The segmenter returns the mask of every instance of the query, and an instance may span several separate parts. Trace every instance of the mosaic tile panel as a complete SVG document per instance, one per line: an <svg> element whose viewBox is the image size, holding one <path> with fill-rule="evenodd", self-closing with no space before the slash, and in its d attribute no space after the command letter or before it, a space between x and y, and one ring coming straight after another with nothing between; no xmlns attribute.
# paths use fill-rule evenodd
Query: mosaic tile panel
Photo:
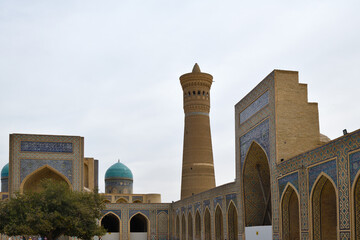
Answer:
<svg viewBox="0 0 360 240"><path fill-rule="evenodd" d="M229 205L231 200L233 201L236 207L237 207L237 197L235 193L231 194L227 194L226 197L226 207L227 209Z"/></svg>
<svg viewBox="0 0 360 240"><path fill-rule="evenodd" d="M103 216L110 212L116 214L121 220L121 210L105 210L101 211L101 212Z"/></svg>
<svg viewBox="0 0 360 240"><path fill-rule="evenodd" d="M353 153L349 155L349 159L350 177L350 184L352 187L352 185L357 174L360 168L360 151Z"/></svg>
<svg viewBox="0 0 360 240"><path fill-rule="evenodd" d="M284 189L288 182L292 184L296 189L299 193L298 178L298 172L296 172L279 179L278 181L279 187L279 196L280 198L282 194L284 190Z"/></svg>
<svg viewBox="0 0 360 240"><path fill-rule="evenodd" d="M219 197L214 198L213 202L214 200L214 208L217 204L221 205L219 206L222 207L222 203L223 197L221 196L217 196Z"/></svg>
<svg viewBox="0 0 360 240"><path fill-rule="evenodd" d="M149 218L150 214L149 210L129 210L129 219L133 216L138 213L142 213L143 214Z"/></svg>
<svg viewBox="0 0 360 240"><path fill-rule="evenodd" d="M163 212L167 214L168 214L168 210L157 210L157 214L159 214Z"/></svg>
<svg viewBox="0 0 360 240"><path fill-rule="evenodd" d="M269 119L267 119L261 123L253 129L247 133L240 137L240 152L241 166L243 165L247 152L253 141L256 141L265 151L268 157L270 154L269 133Z"/></svg>
<svg viewBox="0 0 360 240"><path fill-rule="evenodd" d="M307 232L301 232L301 240L309 240L310 238L309 237L309 233Z"/></svg>
<svg viewBox="0 0 360 240"><path fill-rule="evenodd" d="M322 162L332 158L337 158L338 183L339 199L339 216L340 229L345 230L350 229L350 220L349 191L350 191L349 186L350 180L348 156L349 152L357 151L360 147L360 130L353 132L346 135L320 147L311 151L304 153L293 158L283 163L278 165L278 171L284 173L290 172L300 168L303 166L308 166L313 164Z"/></svg>
<svg viewBox="0 0 360 240"><path fill-rule="evenodd" d="M246 108L240 113L240 123L242 123L244 122L254 115L263 108L269 103L269 91L267 91L263 94Z"/></svg>
<svg viewBox="0 0 360 240"><path fill-rule="evenodd" d="M72 143L60 142L43 142L25 141L21 141L21 151L40 152L57 152L68 153L72 153L73 149L73 147Z"/></svg>
<svg viewBox="0 0 360 240"><path fill-rule="evenodd" d="M20 190L20 172L20 159L36 159L59 160L71 160L73 165L72 166L72 174L73 178L72 182L72 186L74 190L78 191L82 190L83 186L83 165L84 153L83 149L84 140L82 137L72 136L43 135L36 135L10 134L10 152L9 157L11 162L13 163L10 170L12 173L9 187L9 191L13 193ZM20 152L21 146L20 146L22 141L37 142L63 142L72 143L73 150L72 153L54 152L21 151Z"/></svg>
<svg viewBox="0 0 360 240"><path fill-rule="evenodd" d="M210 200L204 200L203 203L204 210L207 206L210 210Z"/></svg>
<svg viewBox="0 0 360 240"><path fill-rule="evenodd" d="M169 227L168 214L165 212L163 211L158 215L157 220L157 239L162 240L167 240L168 238L168 225Z"/></svg>
<svg viewBox="0 0 360 240"><path fill-rule="evenodd" d="M186 208L185 207L181 207L181 212L184 213L186 212Z"/></svg>
<svg viewBox="0 0 360 240"><path fill-rule="evenodd" d="M360 239L360 181L359 179L356 183L354 191L354 201L355 222L355 231L356 239Z"/></svg>
<svg viewBox="0 0 360 240"><path fill-rule="evenodd" d="M194 205L195 213L198 209L201 214L201 203L200 202L196 202Z"/></svg>
<svg viewBox="0 0 360 240"><path fill-rule="evenodd" d="M315 181L320 174L322 172L323 172L330 176L337 186L337 171L336 162L335 160L331 160L322 164L317 165L313 167L309 168L309 193L311 192L313 185Z"/></svg>
<svg viewBox="0 0 360 240"><path fill-rule="evenodd" d="M20 160L20 181L22 182L25 178L27 176L36 170L43 166L48 165L53 168L60 172L62 174L67 177L70 182L73 183L72 170L72 161L68 160L41 160L27 159L24 159Z"/></svg>
<svg viewBox="0 0 360 240"><path fill-rule="evenodd" d="M340 240L350 240L350 232L346 231L342 231L344 232L340 232Z"/></svg>
<svg viewBox="0 0 360 240"><path fill-rule="evenodd" d="M9 198L7 197L9 196L5 194L3 195L2 196L2 200Z"/></svg>

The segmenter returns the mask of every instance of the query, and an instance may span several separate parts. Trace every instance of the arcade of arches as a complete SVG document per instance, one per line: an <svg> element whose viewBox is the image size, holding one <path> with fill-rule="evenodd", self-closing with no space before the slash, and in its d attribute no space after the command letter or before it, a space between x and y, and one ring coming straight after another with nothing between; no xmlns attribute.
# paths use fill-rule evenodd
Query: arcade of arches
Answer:
<svg viewBox="0 0 360 240"><path fill-rule="evenodd" d="M199 211L196 211L194 220L192 213L188 213L187 222L184 213L180 219L180 215L177 215L175 219L175 238L183 240L191 240L193 239L198 240L203 239L207 240L211 240L211 229L212 223L210 211L207 207L202 219ZM226 239L233 240L237 239L238 233L238 217L237 210L233 202L230 202L226 216L226 218L223 217L223 213L219 205L216 209L213 221L213 226L215 226L215 239L220 240L225 238L224 227L226 227L228 236ZM202 231L204 235L203 238L201 237ZM227 221L223 220L227 218ZM181 224L179 223L181 218Z"/></svg>

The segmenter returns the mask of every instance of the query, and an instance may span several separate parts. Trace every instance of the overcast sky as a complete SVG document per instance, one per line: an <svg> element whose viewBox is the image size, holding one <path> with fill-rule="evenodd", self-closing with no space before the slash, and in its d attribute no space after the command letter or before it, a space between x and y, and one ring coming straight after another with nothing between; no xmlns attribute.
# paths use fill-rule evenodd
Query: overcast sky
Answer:
<svg viewBox="0 0 360 240"><path fill-rule="evenodd" d="M119 159L132 170L134 177L134 193L161 193L164 203L180 198L180 188L184 116L182 106L182 93L179 76L192 70L194 63L198 63L202 71L214 75L214 82L211 91L211 109L210 116L216 179L217 186L233 181L235 176L234 105L274 69L299 70L300 82L308 84L310 102L319 102L320 131L332 139L342 135L342 130L354 131L360 127L359 95L360 41L360 1L287 1L221 1L203 0L161 1L151 0L63 1L33 1L1 0L0 8L0 167L4 166L9 160L9 133L78 135L85 137L85 156L100 159L99 178L100 191L104 191L104 176L106 169Z"/></svg>

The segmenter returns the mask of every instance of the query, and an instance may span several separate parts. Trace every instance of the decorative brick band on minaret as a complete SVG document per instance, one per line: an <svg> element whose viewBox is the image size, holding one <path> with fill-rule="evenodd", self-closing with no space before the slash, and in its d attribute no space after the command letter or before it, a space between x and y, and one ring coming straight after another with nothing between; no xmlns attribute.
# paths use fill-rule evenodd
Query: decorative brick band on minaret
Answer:
<svg viewBox="0 0 360 240"><path fill-rule="evenodd" d="M185 74L180 77L180 81L183 89L185 121L184 138L182 172L181 195L181 199L183 199L190 196L210 189L215 187L215 181L213 159L212 147L209 116L210 106L210 89L214 78L209 74L201 72L198 64L195 64L192 72Z"/></svg>

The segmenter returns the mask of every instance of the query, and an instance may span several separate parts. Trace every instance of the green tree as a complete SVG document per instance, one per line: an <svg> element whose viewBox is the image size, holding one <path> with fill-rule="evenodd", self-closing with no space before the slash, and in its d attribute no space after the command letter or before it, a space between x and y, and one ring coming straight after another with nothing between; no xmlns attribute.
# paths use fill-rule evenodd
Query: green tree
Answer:
<svg viewBox="0 0 360 240"><path fill-rule="evenodd" d="M98 225L97 221L101 216L101 212L104 208L103 197L95 191L91 193L72 191L65 183L49 179L42 181L42 190L38 192L27 192L23 194L17 194L9 200L0 202L0 232L9 236L20 235L35 235L46 236L49 240L56 239L61 235L70 236L75 236L84 240L88 240L97 235L101 235L105 234L104 228Z"/></svg>

